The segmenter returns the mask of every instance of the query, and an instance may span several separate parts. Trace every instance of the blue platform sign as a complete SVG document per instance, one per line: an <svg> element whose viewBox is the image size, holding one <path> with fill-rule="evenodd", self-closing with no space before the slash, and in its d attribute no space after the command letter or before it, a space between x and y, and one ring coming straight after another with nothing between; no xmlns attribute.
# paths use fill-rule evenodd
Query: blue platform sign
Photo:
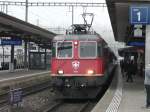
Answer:
<svg viewBox="0 0 150 112"><path fill-rule="evenodd" d="M130 23L133 24L150 24L150 19L149 21L150 17L149 13L150 11L150 7L148 6L142 5L144 6L131 6L130 9Z"/></svg>
<svg viewBox="0 0 150 112"><path fill-rule="evenodd" d="M144 47L145 46L145 42L128 42L127 45L129 46L133 46Z"/></svg>
<svg viewBox="0 0 150 112"><path fill-rule="evenodd" d="M22 39L16 38L14 39L1 39L0 41L0 45L22 45Z"/></svg>
<svg viewBox="0 0 150 112"><path fill-rule="evenodd" d="M15 104L21 102L22 100L22 90L23 89L20 88L16 89L10 90L10 102L11 104Z"/></svg>

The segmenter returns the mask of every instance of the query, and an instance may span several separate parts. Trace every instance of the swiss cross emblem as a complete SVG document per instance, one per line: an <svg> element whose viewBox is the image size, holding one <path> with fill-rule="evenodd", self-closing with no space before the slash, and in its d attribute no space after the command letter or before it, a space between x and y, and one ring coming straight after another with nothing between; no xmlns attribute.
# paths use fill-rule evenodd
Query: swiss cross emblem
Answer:
<svg viewBox="0 0 150 112"><path fill-rule="evenodd" d="M72 66L74 69L78 69L80 65L80 62L78 61L74 61L72 62Z"/></svg>

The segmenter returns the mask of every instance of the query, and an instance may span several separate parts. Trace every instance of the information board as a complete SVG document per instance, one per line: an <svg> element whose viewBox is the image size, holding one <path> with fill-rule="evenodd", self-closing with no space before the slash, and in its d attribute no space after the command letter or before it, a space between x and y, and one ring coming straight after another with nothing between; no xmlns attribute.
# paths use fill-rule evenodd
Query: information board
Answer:
<svg viewBox="0 0 150 112"><path fill-rule="evenodd" d="M16 89L10 90L10 102L11 104L15 104L21 102L22 100L22 90L23 89L20 88Z"/></svg>
<svg viewBox="0 0 150 112"><path fill-rule="evenodd" d="M138 6L134 5L132 6L130 6L130 23L133 24L150 24L150 6L148 5L136 5Z"/></svg>
<svg viewBox="0 0 150 112"><path fill-rule="evenodd" d="M133 46L144 47L145 46L145 42L128 42L127 45L129 46Z"/></svg>
<svg viewBox="0 0 150 112"><path fill-rule="evenodd" d="M16 38L18 39L14 38L16 39L0 39L0 45L22 45L22 39Z"/></svg>

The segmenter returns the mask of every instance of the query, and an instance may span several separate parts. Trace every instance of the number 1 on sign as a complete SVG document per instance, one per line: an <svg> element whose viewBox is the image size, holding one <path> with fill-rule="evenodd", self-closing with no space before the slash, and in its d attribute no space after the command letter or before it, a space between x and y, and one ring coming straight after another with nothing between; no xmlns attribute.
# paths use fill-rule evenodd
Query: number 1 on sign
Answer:
<svg viewBox="0 0 150 112"><path fill-rule="evenodd" d="M141 12L137 12L138 20L139 21L141 21Z"/></svg>

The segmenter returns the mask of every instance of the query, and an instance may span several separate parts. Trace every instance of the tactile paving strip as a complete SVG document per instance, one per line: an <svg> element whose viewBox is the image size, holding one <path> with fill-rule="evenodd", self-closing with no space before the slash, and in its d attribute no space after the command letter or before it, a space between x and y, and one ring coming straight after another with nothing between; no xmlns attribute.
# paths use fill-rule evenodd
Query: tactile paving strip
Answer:
<svg viewBox="0 0 150 112"><path fill-rule="evenodd" d="M118 82L116 91L112 100L106 111L107 112L118 112L118 109L121 102L122 96L122 87L123 89L122 77L120 69L119 69L118 73L119 72L118 78L119 80L118 81L120 82Z"/></svg>

